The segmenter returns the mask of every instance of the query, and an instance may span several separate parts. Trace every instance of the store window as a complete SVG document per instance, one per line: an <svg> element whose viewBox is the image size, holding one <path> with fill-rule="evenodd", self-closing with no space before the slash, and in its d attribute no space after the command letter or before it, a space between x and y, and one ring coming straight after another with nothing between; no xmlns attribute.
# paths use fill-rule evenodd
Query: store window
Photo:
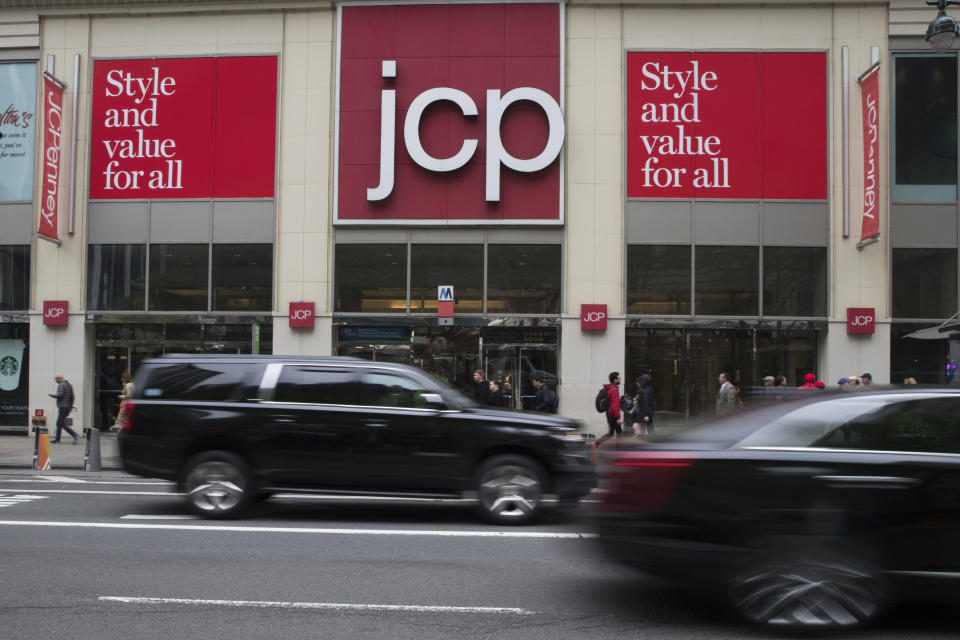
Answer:
<svg viewBox="0 0 960 640"><path fill-rule="evenodd" d="M558 314L560 310L562 266L560 245L534 245L520 244L498 245L492 244L488 246L487 283L487 310L491 313Z"/></svg>
<svg viewBox="0 0 960 640"><path fill-rule="evenodd" d="M690 315L691 291L691 247L687 245L629 245L627 249L627 312L633 314L662 315Z"/></svg>
<svg viewBox="0 0 960 640"><path fill-rule="evenodd" d="M695 314L700 315L718 315L751 316L757 315L759 311L759 248L751 246L701 246L695 247Z"/></svg>
<svg viewBox="0 0 960 640"><path fill-rule="evenodd" d="M6 311L15 310L27 310L30 305L29 301L30 275L30 245L0 245L0 310Z"/></svg>
<svg viewBox="0 0 960 640"><path fill-rule="evenodd" d="M779 247L765 246L763 250L763 316L822 317L826 315L826 271L827 253L825 247Z"/></svg>
<svg viewBox="0 0 960 640"><path fill-rule="evenodd" d="M957 249L914 249L892 249L892 314L894 318L915 318L944 319L953 316L957 311Z"/></svg>
<svg viewBox="0 0 960 640"><path fill-rule="evenodd" d="M405 313L407 304L407 247L403 244L339 244L336 248L335 262L334 309L341 312Z"/></svg>
<svg viewBox="0 0 960 640"><path fill-rule="evenodd" d="M272 284L273 246L269 244L215 244L212 248L212 271L213 311L264 311L272 309Z"/></svg>
<svg viewBox="0 0 960 640"><path fill-rule="evenodd" d="M89 245L87 263L87 308L94 310L127 311L145 311L146 284L145 279L146 246L142 244Z"/></svg>
<svg viewBox="0 0 960 640"><path fill-rule="evenodd" d="M957 200L957 59L955 54L911 54L894 54L894 123L893 200L903 202L949 202Z"/></svg>
<svg viewBox="0 0 960 640"><path fill-rule="evenodd" d="M437 312L437 287L441 285L453 285L455 294L454 310L459 313L479 313L483 311L483 245L458 245L417 244L411 246L411 312Z"/></svg>
<svg viewBox="0 0 960 640"><path fill-rule="evenodd" d="M149 309L164 311L207 311L208 304L209 244L152 244L150 248L149 267L150 288L149 295Z"/></svg>

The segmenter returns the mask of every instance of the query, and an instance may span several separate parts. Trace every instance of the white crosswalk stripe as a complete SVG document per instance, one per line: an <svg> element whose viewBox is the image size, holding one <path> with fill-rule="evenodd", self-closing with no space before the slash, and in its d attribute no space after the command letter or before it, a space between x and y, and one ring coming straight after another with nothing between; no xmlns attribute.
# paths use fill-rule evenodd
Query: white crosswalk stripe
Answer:
<svg viewBox="0 0 960 640"><path fill-rule="evenodd" d="M35 500L40 500L48 498L48 496L21 494L15 494L11 495L7 494L0 494L0 507L5 507L12 506Z"/></svg>

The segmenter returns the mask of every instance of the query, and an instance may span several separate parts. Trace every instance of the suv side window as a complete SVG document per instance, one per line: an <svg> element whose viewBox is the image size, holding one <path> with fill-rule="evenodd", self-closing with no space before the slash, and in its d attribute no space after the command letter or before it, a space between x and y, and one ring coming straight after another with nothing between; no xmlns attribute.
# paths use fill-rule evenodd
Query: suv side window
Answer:
<svg viewBox="0 0 960 640"><path fill-rule="evenodd" d="M252 363L185 362L181 363L159 365L151 368L142 388L135 391L135 396L147 399L219 402L242 400L255 397L258 385L264 370L264 365Z"/></svg>
<svg viewBox="0 0 960 640"><path fill-rule="evenodd" d="M376 406L410 408L427 408L428 404L423 394L428 392L421 383L411 378L393 373L376 371L367 371L361 374L361 394L360 403L369 406Z"/></svg>
<svg viewBox="0 0 960 640"><path fill-rule="evenodd" d="M277 402L285 402L319 404L334 404L343 405L356 404L357 392L356 374L349 369L304 365L288 365L283 367L275 389L273 399Z"/></svg>
<svg viewBox="0 0 960 640"><path fill-rule="evenodd" d="M891 451L949 453L960 453L960 399L950 398L930 398L895 403L846 422L817 442L815 446Z"/></svg>

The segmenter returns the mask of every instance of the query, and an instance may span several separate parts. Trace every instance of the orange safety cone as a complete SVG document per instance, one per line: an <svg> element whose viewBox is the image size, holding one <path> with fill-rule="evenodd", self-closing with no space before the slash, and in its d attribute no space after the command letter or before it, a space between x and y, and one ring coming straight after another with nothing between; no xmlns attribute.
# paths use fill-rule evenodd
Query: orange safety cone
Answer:
<svg viewBox="0 0 960 640"><path fill-rule="evenodd" d="M44 471L52 469L50 454L50 448L49 435L46 429L38 429L37 442L34 463L34 470L39 470Z"/></svg>

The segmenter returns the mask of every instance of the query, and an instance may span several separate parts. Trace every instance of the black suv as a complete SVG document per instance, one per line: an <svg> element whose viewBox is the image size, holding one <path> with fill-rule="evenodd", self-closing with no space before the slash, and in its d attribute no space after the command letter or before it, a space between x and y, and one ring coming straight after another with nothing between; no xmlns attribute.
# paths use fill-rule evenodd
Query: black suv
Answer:
<svg viewBox="0 0 960 640"><path fill-rule="evenodd" d="M281 356L187 356L146 360L136 373L134 398L123 403L119 443L124 469L133 474L175 480L196 513L220 519L237 515L249 502L279 492L311 492L429 497L475 497L480 515L493 523L527 523L541 514L547 494L555 495L560 504L575 502L595 485L592 442L578 432L579 422L555 416L482 408L419 369L402 365L337 357Z"/></svg>

